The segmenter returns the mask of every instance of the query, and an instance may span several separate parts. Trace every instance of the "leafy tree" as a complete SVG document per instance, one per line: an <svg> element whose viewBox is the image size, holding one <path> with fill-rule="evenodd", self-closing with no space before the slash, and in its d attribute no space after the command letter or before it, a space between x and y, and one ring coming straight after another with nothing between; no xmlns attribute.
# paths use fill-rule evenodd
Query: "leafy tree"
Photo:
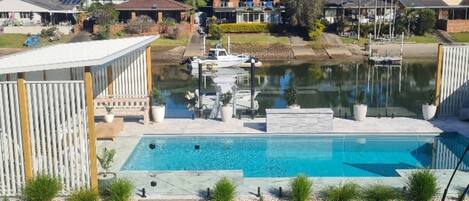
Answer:
<svg viewBox="0 0 469 201"><path fill-rule="evenodd" d="M436 22L435 13L433 10L429 9L423 9L418 12L418 16L416 22L416 27L415 34L419 35L423 35L426 33L427 33L432 30L435 25Z"/></svg>
<svg viewBox="0 0 469 201"><path fill-rule="evenodd" d="M184 0L184 3L187 4L191 5L192 6L197 8L206 7L208 3L207 0Z"/></svg>
<svg viewBox="0 0 469 201"><path fill-rule="evenodd" d="M286 14L287 19L291 25L303 28L310 30L314 27L314 20L318 18L323 12L324 0L282 0L285 6Z"/></svg>
<svg viewBox="0 0 469 201"><path fill-rule="evenodd" d="M99 31L96 35L96 39L105 39L109 38L110 34L110 26L116 22L118 18L119 13L112 6L112 4L107 4L103 5L99 3L92 3L88 9L88 15L91 16L100 27Z"/></svg>

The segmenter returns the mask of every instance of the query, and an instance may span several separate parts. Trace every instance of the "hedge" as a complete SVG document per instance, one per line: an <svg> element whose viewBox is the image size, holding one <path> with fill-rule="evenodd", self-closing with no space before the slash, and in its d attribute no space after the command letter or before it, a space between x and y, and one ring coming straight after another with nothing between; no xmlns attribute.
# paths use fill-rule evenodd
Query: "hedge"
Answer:
<svg viewBox="0 0 469 201"><path fill-rule="evenodd" d="M268 24L260 23L227 23L225 24L220 24L221 31L224 33L260 33L269 32L269 26Z"/></svg>

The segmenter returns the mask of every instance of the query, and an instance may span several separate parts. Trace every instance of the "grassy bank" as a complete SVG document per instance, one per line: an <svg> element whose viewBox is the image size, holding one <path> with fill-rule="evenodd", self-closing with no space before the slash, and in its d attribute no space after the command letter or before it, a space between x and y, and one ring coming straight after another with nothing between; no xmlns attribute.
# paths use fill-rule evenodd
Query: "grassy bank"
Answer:
<svg viewBox="0 0 469 201"><path fill-rule="evenodd" d="M186 46L189 39L188 37L184 37L180 39L177 39L165 38L162 37L156 40L152 43L152 46Z"/></svg>
<svg viewBox="0 0 469 201"><path fill-rule="evenodd" d="M434 35L430 34L426 34L422 36L415 36L407 37L405 40L405 42L414 43L437 43L438 41L436 37ZM357 44L362 46L369 41L368 38L360 38L360 40L357 40L356 37L341 37L342 42L345 44ZM398 41L400 42L400 38Z"/></svg>
<svg viewBox="0 0 469 201"><path fill-rule="evenodd" d="M25 34L3 34L1 35L0 36L0 48L24 48L23 44L25 40L29 37ZM40 46L44 46L68 42L70 40L70 36L68 35L64 35L61 40L52 42L49 42L47 38L40 38Z"/></svg>
<svg viewBox="0 0 469 201"><path fill-rule="evenodd" d="M457 42L465 43L469 42L469 32L464 32L460 33L450 33L450 34L454 39Z"/></svg>
<svg viewBox="0 0 469 201"><path fill-rule="evenodd" d="M289 38L286 36L279 36L262 33L256 33L252 34L225 34L221 40L222 41L213 40L209 40L209 44L213 46L214 45L216 45L216 43L220 42L224 45L226 45L228 41L228 36L230 37L231 43L231 44L244 45L271 45L276 44L285 45L289 45Z"/></svg>

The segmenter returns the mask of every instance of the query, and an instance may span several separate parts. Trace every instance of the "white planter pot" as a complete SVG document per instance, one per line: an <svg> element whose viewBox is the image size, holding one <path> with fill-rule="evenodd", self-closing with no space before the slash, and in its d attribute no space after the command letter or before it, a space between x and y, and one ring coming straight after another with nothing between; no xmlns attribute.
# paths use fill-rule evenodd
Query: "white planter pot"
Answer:
<svg viewBox="0 0 469 201"><path fill-rule="evenodd" d="M353 106L354 116L355 120L360 121L364 121L366 117L367 111L367 105L361 104L359 105L355 105Z"/></svg>
<svg viewBox="0 0 469 201"><path fill-rule="evenodd" d="M112 114L106 114L104 117L105 122L108 123L112 123L114 119L114 115Z"/></svg>
<svg viewBox="0 0 469 201"><path fill-rule="evenodd" d="M437 108L436 106L432 104L433 105L423 104L422 107L423 118L426 120L431 120L435 116Z"/></svg>
<svg viewBox="0 0 469 201"><path fill-rule="evenodd" d="M152 113L152 118L154 122L159 123L163 122L165 115L165 106L153 106L151 107Z"/></svg>
<svg viewBox="0 0 469 201"><path fill-rule="evenodd" d="M296 104L292 104L294 105L290 105L289 104L288 109L300 109L301 108L300 105Z"/></svg>
<svg viewBox="0 0 469 201"><path fill-rule="evenodd" d="M224 106L221 109L221 113L223 123L224 122L230 121L232 119L233 111L233 107L231 106Z"/></svg>

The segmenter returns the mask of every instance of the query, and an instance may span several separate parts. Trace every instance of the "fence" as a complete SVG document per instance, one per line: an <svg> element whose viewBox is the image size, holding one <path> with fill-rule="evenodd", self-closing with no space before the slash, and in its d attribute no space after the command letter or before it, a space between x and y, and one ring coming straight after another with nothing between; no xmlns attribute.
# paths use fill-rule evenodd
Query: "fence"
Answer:
<svg viewBox="0 0 469 201"><path fill-rule="evenodd" d="M461 108L464 101L468 101L469 89L468 80L469 82L469 46L444 46L442 49L442 53L441 66L441 83L438 90L440 90L439 109L439 116L451 116L458 115L458 113Z"/></svg>
<svg viewBox="0 0 469 201"><path fill-rule="evenodd" d="M90 178L88 146L86 127L86 113L84 95L84 81L39 81L37 82L26 82L27 100L27 105L29 113L29 131L33 169L33 175L46 174L59 178L63 186L62 194L66 194L75 189L85 186L89 186ZM19 194L25 180L24 171L20 123L18 95L16 82L0 82L0 89L1 94L0 103L0 128L3 132L0 137L1 155L0 169L6 171L0 171L1 195L14 196Z"/></svg>

